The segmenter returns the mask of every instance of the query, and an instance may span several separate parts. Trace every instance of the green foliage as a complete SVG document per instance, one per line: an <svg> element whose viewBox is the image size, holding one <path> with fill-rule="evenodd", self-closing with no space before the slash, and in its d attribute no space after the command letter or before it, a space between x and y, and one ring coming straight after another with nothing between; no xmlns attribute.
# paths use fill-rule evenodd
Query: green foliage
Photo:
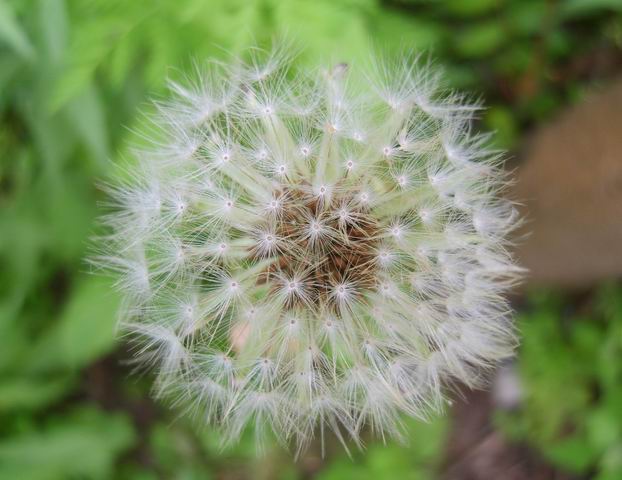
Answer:
<svg viewBox="0 0 622 480"><path fill-rule="evenodd" d="M109 280L88 276L84 262L101 194L95 185L114 171L117 158L126 156L129 143L140 142L140 115L150 95L164 95L166 78L186 75L194 61L241 52L246 45L268 43L274 36L287 35L303 52L297 61L365 61L370 50L426 50L446 68L448 84L483 96L490 108L482 114L486 127L498 130L497 143L508 148L514 146L524 128L546 117L582 92L581 78L564 76L564 66L603 45L622 47L622 13L616 0L570 0L562 3L539 0L168 0L0 0L0 340L0 479L88 479L219 478L228 472L253 479L263 470L268 478L297 478L304 469L272 445L265 460L256 458L252 433L236 448L222 452L213 433L198 431L187 422L175 422L149 402L149 381L129 381L129 369L117 366L124 354L115 355L114 329L117 300ZM597 463L602 479L614 478L621 467L619 365L619 316L619 294L609 293L602 298L601 321L575 321L560 334L559 306L544 300L524 323L525 345L520 362L530 391L524 413L508 426L543 449L550 458L581 471ZM445 421L430 423L409 425L410 446L371 444L365 453L327 458L320 478L433 478L445 435Z"/></svg>
<svg viewBox="0 0 622 480"><path fill-rule="evenodd" d="M382 478L390 471L392 477L407 480L421 480L434 479L438 470L439 452L442 448L446 439L446 419L440 418L430 423L411 421L409 427L410 445L403 447L393 444L386 445L378 444L371 445L366 451L358 453L353 459L346 457L332 462L317 476L318 480L338 480L342 479L363 480L373 480Z"/></svg>
<svg viewBox="0 0 622 480"><path fill-rule="evenodd" d="M519 369L524 385L524 403L518 412L499 416L499 424L512 438L532 443L552 462L569 471L580 473L598 470L598 479L620 478L622 474L622 462L619 454L622 450L622 329L622 287L605 286L590 302L569 308L562 299L551 296L540 296L534 299L531 313L522 315L519 325L523 338L519 362Z"/></svg>
<svg viewBox="0 0 622 480"><path fill-rule="evenodd" d="M81 368L88 365L111 350L115 342L115 326L119 302L118 297L110 282L98 277L90 277L86 280L79 281L76 292L72 294L53 329L46 336L46 341L50 343L42 347L48 358L44 362L49 366L52 361L63 367L74 368ZM93 309L93 305L97 305L98 309Z"/></svg>
<svg viewBox="0 0 622 480"><path fill-rule="evenodd" d="M26 35L18 23L12 8L5 0L0 1L0 38L6 42L19 56L27 60L34 60L34 49Z"/></svg>
<svg viewBox="0 0 622 480"><path fill-rule="evenodd" d="M134 432L128 419L123 415L105 413L94 408L84 408L72 411L68 414L51 417L40 430L26 429L9 440L0 443L0 479L12 480L19 478L31 480L48 480L74 478L85 478L100 479L111 478L116 457L133 444Z"/></svg>

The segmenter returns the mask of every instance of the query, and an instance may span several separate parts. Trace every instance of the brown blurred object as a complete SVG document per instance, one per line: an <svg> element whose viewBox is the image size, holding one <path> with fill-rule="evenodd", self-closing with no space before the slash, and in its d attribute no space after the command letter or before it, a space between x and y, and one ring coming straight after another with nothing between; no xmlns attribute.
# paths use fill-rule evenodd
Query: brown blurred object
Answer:
<svg viewBox="0 0 622 480"><path fill-rule="evenodd" d="M445 463L439 476L440 480L576 480L573 476L557 471L550 466L533 450L524 445L512 444L498 431L493 428L491 416L495 407L490 392L465 390L464 396L455 403L452 409L453 427L449 435Z"/></svg>
<svg viewBox="0 0 622 480"><path fill-rule="evenodd" d="M602 279L622 276L622 78L600 93L589 95L585 101L563 113L558 119L535 133L527 145L523 162L517 173L517 182L512 192L512 197L523 203L522 212L526 222L519 235L527 234L518 241L517 257L521 265L529 269L528 283L577 288L589 286Z"/></svg>

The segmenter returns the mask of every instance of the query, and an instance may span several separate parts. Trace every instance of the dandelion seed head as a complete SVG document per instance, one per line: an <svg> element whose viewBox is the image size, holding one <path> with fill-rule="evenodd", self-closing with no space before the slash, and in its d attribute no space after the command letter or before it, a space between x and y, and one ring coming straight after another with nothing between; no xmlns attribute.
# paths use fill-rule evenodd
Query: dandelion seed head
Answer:
<svg viewBox="0 0 622 480"><path fill-rule="evenodd" d="M318 429L331 428L342 440L357 439L366 425L381 436L400 434L400 415L424 417L445 404L447 387L458 381L475 386L486 371L513 352L514 338L506 292L519 279L521 271L508 255L508 235L519 223L513 205L500 197L506 181L497 153L486 150L484 137L473 134L469 123L475 109L455 95L444 93L429 66L409 57L394 63L376 59L366 73L341 64L320 74L295 71L283 48L268 52L252 49L248 61L211 65L187 86L172 83L173 100L158 107L157 123L164 134L148 151L140 152L129 179L110 188L112 209L102 220L108 230L94 263L113 271L126 298L122 325L136 344L138 360L155 368L157 393L180 397L233 442L252 421L259 436L268 430L303 449ZM367 93L351 87L357 74L366 80Z"/></svg>

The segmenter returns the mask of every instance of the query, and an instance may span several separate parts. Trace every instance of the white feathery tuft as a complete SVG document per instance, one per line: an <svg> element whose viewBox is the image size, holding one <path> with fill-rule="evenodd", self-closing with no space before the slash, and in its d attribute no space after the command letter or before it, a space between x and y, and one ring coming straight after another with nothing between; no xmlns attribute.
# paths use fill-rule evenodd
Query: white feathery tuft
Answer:
<svg viewBox="0 0 622 480"><path fill-rule="evenodd" d="M122 326L136 343L139 362L156 369L158 394L174 396L205 423L219 427L232 442L252 423L258 436L271 431L279 439L303 449L315 435L331 429L344 442L352 438L357 444L366 425L380 436L401 436L403 414L425 419L444 405L446 387L458 382L479 386L490 368L511 354L515 343L509 305L503 295L523 273L508 255L508 235L519 223L514 205L500 197L507 180L499 153L486 148L487 136L472 133L471 121L477 109L458 95L441 92L437 73L417 59L406 58L393 63L376 60L363 76L343 63L320 73L295 72L283 48L268 52L252 49L249 62L212 63L186 85L171 83L173 100L158 104L155 126L163 133L148 150L139 151L127 179L109 188L111 212L102 218L108 233L98 242L102 252L92 262L113 271L126 298Z"/></svg>

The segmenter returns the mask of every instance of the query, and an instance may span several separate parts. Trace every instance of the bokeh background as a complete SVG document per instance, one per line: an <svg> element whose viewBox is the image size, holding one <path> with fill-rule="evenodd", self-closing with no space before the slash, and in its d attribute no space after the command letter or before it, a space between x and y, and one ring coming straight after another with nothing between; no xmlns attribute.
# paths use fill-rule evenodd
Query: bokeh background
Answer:
<svg viewBox="0 0 622 480"><path fill-rule="evenodd" d="M617 280L622 274L622 0L0 0L0 480L100 479L414 479L622 479L622 286ZM114 338L118 297L111 291L111 280L88 274L84 261L102 193L96 183L114 173L116 160L128 154L128 147L140 140L135 133L150 98L166 96L165 79L191 70L193 61L223 55L285 35L303 50L296 61L313 65L323 61L362 62L372 49L396 54L404 49L427 52L444 68L447 85L470 93L486 102L476 127L496 131L495 146L508 150L508 167L515 170L516 183L510 194L523 202L527 225L517 240L517 255L532 274L513 296L522 343L515 360L502 366L485 392L460 391L446 416L425 424L409 421L407 445L369 440L365 452L354 451L351 458L330 443L323 459L317 445L296 462L282 448L268 445L265 456L257 456L251 434L233 449L220 450L218 434L149 399L150 377L131 375L126 347Z"/></svg>

